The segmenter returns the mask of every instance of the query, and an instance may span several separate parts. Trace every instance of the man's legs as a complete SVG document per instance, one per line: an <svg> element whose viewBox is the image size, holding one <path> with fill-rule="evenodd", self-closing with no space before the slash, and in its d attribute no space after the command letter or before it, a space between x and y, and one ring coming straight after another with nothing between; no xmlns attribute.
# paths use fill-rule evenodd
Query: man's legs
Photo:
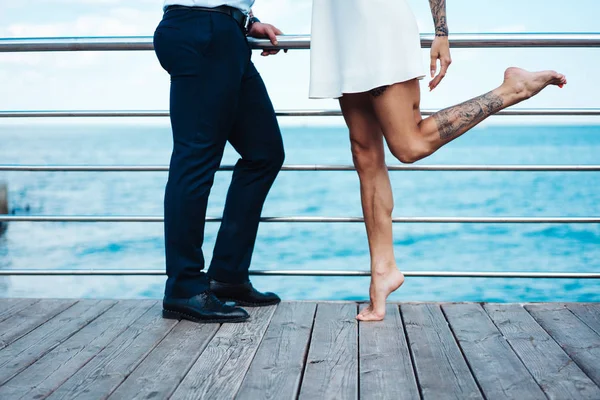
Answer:
<svg viewBox="0 0 600 400"><path fill-rule="evenodd" d="M263 205L267 195L284 161L284 152L282 140L275 113L262 79L251 62L242 83L237 117L233 131L228 139L241 156L235 167L224 210L223 219L218 235L210 268L208 274L211 278L223 283L240 284L249 281L248 271L253 251Z"/></svg>
<svg viewBox="0 0 600 400"><path fill-rule="evenodd" d="M236 24L229 16L208 12L184 11L177 10L166 14L155 35L155 47L159 60L171 76L171 101L170 106L174 145L165 197L165 235L167 279L165 298L190 298L209 289L207 276L202 272L204 266L202 247L204 237L205 217L209 193L222 157L225 144L234 124L232 116L237 108L240 87L249 56L245 38Z"/></svg>

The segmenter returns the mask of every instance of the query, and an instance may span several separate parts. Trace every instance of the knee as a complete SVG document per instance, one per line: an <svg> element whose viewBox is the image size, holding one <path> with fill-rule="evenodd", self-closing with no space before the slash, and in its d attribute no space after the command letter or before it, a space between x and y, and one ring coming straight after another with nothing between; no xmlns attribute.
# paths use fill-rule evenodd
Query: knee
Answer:
<svg viewBox="0 0 600 400"><path fill-rule="evenodd" d="M392 151L392 153L395 157L397 159L402 163L405 164L412 164L421 159L422 157L419 156L417 152L409 151L408 151L404 149L401 151Z"/></svg>
<svg viewBox="0 0 600 400"><path fill-rule="evenodd" d="M361 174L385 165L384 154L375 146L359 142L361 141L351 140L351 149L354 165L358 173Z"/></svg>
<svg viewBox="0 0 600 400"><path fill-rule="evenodd" d="M400 144L390 145L390 150L394 157L404 164L411 164L422 159L431 154L431 152L428 145L424 142L415 140L416 141L412 141Z"/></svg>
<svg viewBox="0 0 600 400"><path fill-rule="evenodd" d="M281 145L281 146L271 153L269 159L268 163L271 168L272 169L278 171L281 169L284 163L285 159L285 151L283 147L283 145Z"/></svg>
<svg viewBox="0 0 600 400"><path fill-rule="evenodd" d="M266 172L270 174L275 175L280 171L284 163L285 159L285 152L282 146L269 149L268 153L263 154L263 156L255 159L251 160L253 166Z"/></svg>

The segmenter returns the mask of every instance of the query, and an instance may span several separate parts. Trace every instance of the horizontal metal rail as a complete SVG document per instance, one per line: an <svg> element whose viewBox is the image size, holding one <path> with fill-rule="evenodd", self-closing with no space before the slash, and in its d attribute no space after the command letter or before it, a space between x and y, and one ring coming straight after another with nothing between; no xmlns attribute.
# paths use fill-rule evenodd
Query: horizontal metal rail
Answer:
<svg viewBox="0 0 600 400"><path fill-rule="evenodd" d="M34 52L85 51L147 51L153 49L152 36L121 36L119 37L63 37L41 38L8 38L0 39L0 52ZM450 35L449 40L453 48L521 48L544 47L600 47L600 33L482 33L476 34L460 33ZM250 38L249 41L253 49L290 49L301 50L310 48L310 35L283 35L278 37L278 46L273 46L268 40ZM434 34L421 34L421 46L425 48L430 47L434 38Z"/></svg>
<svg viewBox="0 0 600 400"><path fill-rule="evenodd" d="M0 118L67 118L71 117L90 118L129 117L168 117L170 112L163 110L41 110L25 111L18 110L14 111L0 111ZM600 108L510 108L499 112L494 115L501 116L600 116ZM341 110L277 110L275 114L279 117L337 117L342 116ZM425 109L420 111L424 115L431 115L439 110Z"/></svg>
<svg viewBox="0 0 600 400"><path fill-rule="evenodd" d="M551 224L592 224L600 223L600 217L394 217L391 222L398 223L466 223L519 224L523 223L534 224L546 223ZM164 222L163 217L159 216L69 216L39 215L33 216L17 215L0 215L0 222ZM363 217L263 217L260 222L271 223L359 223L364 222ZM221 222L222 218L214 217L207 217L205 222Z"/></svg>
<svg viewBox="0 0 600 400"><path fill-rule="evenodd" d="M527 172L600 172L600 165L389 165L388 171L446 171L463 172L472 171ZM35 172L165 172L169 170L169 166L117 165L0 165L0 171ZM321 171L330 172L355 171L355 167L350 165L319 165L305 164L303 165L284 165L281 171ZM223 171L234 171L235 165L223 165L218 170Z"/></svg>
<svg viewBox="0 0 600 400"><path fill-rule="evenodd" d="M600 279L600 272L581 273L547 272L490 272L468 271L403 271L404 276L410 277L466 278L515 278L538 279ZM24 269L16 270L6 269L0 271L0 276L161 276L165 275L165 270L73 270L44 270ZM370 271L330 270L251 270L249 275L258 276L295 276L314 277L323 276L346 277L367 277L371 275Z"/></svg>

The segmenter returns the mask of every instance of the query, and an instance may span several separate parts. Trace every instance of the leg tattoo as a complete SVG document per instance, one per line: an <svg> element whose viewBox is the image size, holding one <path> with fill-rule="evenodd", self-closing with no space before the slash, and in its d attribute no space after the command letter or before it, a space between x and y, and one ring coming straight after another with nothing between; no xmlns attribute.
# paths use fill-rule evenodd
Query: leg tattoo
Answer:
<svg viewBox="0 0 600 400"><path fill-rule="evenodd" d="M387 86L382 86L371 90L370 93L374 98L376 98L380 96L388 89L389 85L385 85Z"/></svg>
<svg viewBox="0 0 600 400"><path fill-rule="evenodd" d="M502 98L492 92L490 92L455 106L444 109L432 115L438 127L440 138L444 140L448 140L452 139L474 123L480 122L487 117L497 112L502 109L504 103Z"/></svg>

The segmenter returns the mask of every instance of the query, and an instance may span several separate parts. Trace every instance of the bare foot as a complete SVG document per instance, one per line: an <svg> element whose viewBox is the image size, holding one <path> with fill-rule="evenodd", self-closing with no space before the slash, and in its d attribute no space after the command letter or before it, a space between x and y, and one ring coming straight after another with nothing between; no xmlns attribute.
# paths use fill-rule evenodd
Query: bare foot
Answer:
<svg viewBox="0 0 600 400"><path fill-rule="evenodd" d="M404 282L404 276L395 266L392 268L387 268L384 273L372 273L370 288L370 304L358 314L356 318L360 321L379 321L384 320L386 308L386 300L389 295L400 287Z"/></svg>
<svg viewBox="0 0 600 400"><path fill-rule="evenodd" d="M502 86L504 88L515 97L516 102L518 102L533 97L549 85L556 85L561 87L567 83L566 77L554 71L549 71L531 72L518 68L513 67L506 70L504 76L504 82Z"/></svg>

